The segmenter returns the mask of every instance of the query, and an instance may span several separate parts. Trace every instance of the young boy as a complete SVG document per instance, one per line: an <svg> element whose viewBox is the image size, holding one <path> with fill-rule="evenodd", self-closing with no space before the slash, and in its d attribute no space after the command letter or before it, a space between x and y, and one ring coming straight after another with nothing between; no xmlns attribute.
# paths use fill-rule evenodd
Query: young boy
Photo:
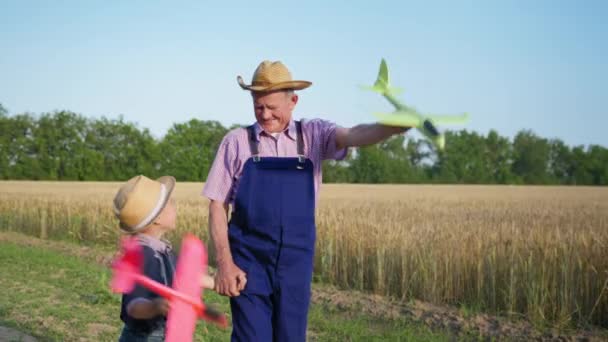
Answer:
<svg viewBox="0 0 608 342"><path fill-rule="evenodd" d="M118 191L113 202L114 212L118 220L121 230L128 234L135 235L142 248L143 254L143 273L148 277L167 286L172 286L176 263L176 257L169 242L163 238L164 234L175 229L176 225L176 209L174 200L171 196L175 185L175 177L165 176L156 180L140 175L129 179ZM166 317L169 307L168 301L140 285L136 285L133 291L123 295L122 300L120 317L124 325L119 341L123 342L132 341L164 341ZM205 275L201 279L201 286L208 288L214 288L214 279Z"/></svg>

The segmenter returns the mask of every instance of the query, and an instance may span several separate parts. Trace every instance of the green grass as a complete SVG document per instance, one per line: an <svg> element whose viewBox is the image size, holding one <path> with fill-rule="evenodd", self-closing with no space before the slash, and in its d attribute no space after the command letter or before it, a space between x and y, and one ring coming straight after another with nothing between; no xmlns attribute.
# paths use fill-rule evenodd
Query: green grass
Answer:
<svg viewBox="0 0 608 342"><path fill-rule="evenodd" d="M9 241L0 241L0 323L16 328L37 337L42 341L76 341L81 339L93 341L116 341L122 326L119 316L120 296L109 291L108 284L110 273L108 269L93 261L86 255L78 256L40 246L19 244ZM346 311L322 304L312 304L309 317L309 340L328 341L448 341L450 336L441 333L433 332L424 326L403 320L389 320L365 315L358 312ZM228 341L231 329L222 330L199 321L195 341ZM205 292L205 301L216 305L221 311L229 313L229 300L212 292Z"/></svg>

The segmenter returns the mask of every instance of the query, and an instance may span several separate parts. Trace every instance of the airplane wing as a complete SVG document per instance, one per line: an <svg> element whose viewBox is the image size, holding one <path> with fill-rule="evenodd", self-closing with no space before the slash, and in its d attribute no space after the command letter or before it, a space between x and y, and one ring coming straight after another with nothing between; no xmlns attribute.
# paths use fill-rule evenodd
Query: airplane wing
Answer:
<svg viewBox="0 0 608 342"><path fill-rule="evenodd" d="M193 235L189 235L184 238L179 255L178 259L173 287L175 290L187 296L200 300L201 291L200 282L200 276L205 270L207 262L207 256L201 241ZM198 317L196 309L190 304L182 300L173 297L170 303L171 309L167 318L167 331L166 342L188 342L192 341Z"/></svg>
<svg viewBox="0 0 608 342"><path fill-rule="evenodd" d="M468 113L464 113L461 115L430 115L426 117L431 120L436 124L438 125L459 124L463 124L467 122L468 120Z"/></svg>
<svg viewBox="0 0 608 342"><path fill-rule="evenodd" d="M387 87L374 85L374 86L359 85L358 87L363 90L375 92L381 94L389 93L392 95L398 95L403 94L404 90L403 88L395 87Z"/></svg>
<svg viewBox="0 0 608 342"><path fill-rule="evenodd" d="M412 127L418 127L422 122L420 117L414 113L403 111L397 111L392 113L374 113L374 114L380 123L393 126Z"/></svg>
<svg viewBox="0 0 608 342"><path fill-rule="evenodd" d="M384 89L375 86L359 85L359 88L363 90L370 91L378 93L383 94L384 90Z"/></svg>
<svg viewBox="0 0 608 342"><path fill-rule="evenodd" d="M404 89L403 88L395 87L388 87L386 92L392 95L399 95L403 93L404 91Z"/></svg>
<svg viewBox="0 0 608 342"><path fill-rule="evenodd" d="M135 285L135 276L142 274L143 260L142 251L141 247L134 238L123 237L121 240L122 249L119 255L112 263L113 275L110 286L113 291L119 293L127 293L132 291Z"/></svg>

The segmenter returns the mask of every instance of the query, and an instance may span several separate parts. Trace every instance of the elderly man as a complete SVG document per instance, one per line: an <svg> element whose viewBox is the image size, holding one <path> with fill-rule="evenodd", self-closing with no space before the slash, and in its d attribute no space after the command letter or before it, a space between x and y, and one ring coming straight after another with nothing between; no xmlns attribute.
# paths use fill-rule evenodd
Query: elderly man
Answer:
<svg viewBox="0 0 608 342"><path fill-rule="evenodd" d="M375 144L395 134L403 133L407 129L376 124L359 125L351 128L340 127L330 121L318 119L294 121L292 114L299 97L293 92L309 87L311 82L292 80L290 71L280 62L263 61L255 70L251 84L247 86L239 75L237 79L241 88L251 92L256 122L247 128L236 128L223 137L202 194L210 199L209 212L210 231L216 252L218 271L215 290L230 297L233 325L232 341L305 341L310 297L316 234L315 213L317 194L321 180L322 161L328 159L342 160L347 154L348 147ZM228 214L230 204L233 208L228 222Z"/></svg>

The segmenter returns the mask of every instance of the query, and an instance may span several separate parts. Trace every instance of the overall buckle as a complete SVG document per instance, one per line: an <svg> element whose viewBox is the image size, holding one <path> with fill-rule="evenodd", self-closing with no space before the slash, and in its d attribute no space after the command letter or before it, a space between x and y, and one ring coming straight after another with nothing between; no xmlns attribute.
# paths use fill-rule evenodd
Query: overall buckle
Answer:
<svg viewBox="0 0 608 342"><path fill-rule="evenodd" d="M304 169L304 164L306 159L305 156L301 155L298 155L298 162L297 169Z"/></svg>

